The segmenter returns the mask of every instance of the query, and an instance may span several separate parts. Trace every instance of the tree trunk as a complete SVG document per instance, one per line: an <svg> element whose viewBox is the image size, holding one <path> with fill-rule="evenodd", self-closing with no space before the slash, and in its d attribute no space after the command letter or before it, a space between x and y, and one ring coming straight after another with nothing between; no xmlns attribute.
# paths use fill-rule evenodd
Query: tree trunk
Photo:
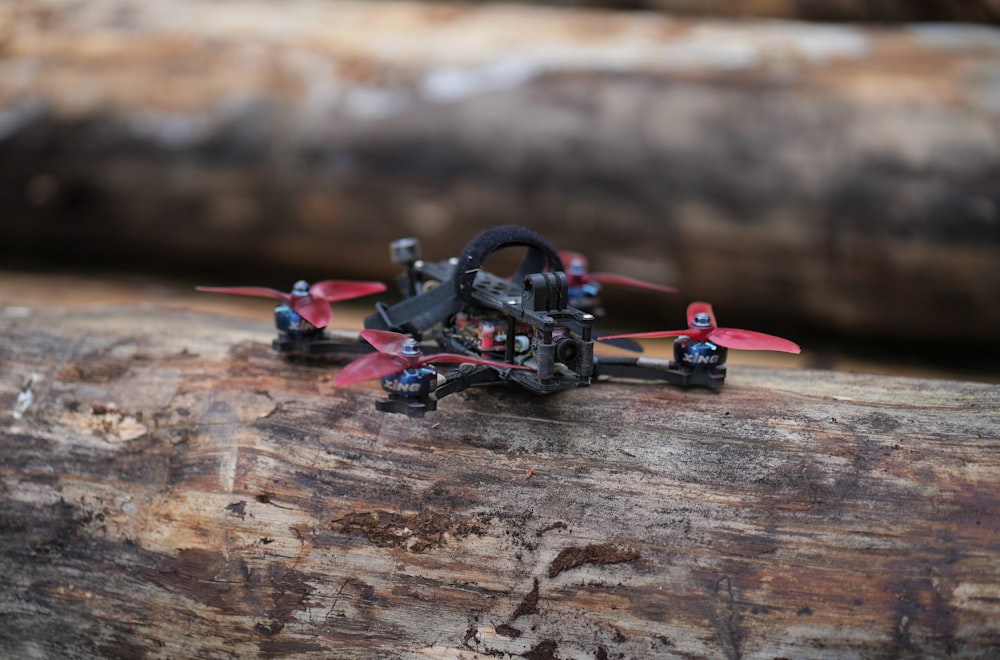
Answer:
<svg viewBox="0 0 1000 660"><path fill-rule="evenodd" d="M340 363L288 362L270 352L267 325L152 306L129 305L72 310L7 307L0 314L0 450L4 455L0 517L0 655L7 657L519 657L534 658L701 657L988 656L1000 649L1000 469L996 461L1000 391L993 385L818 372L732 368L727 386L717 391L609 381L543 398L507 388L472 391L443 399L438 411L420 420L375 412L376 385L338 390L330 382Z"/></svg>

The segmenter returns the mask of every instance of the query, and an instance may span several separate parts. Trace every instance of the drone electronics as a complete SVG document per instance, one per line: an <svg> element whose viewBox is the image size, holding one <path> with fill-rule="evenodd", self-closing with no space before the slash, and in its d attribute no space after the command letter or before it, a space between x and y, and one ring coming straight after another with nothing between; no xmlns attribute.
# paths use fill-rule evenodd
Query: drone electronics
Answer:
<svg viewBox="0 0 1000 660"><path fill-rule="evenodd" d="M205 288L199 290L277 298L284 303L274 310L279 335L272 345L278 353L297 355L348 354L367 353L342 369L333 380L343 386L378 378L386 395L375 403L378 410L419 417L435 409L440 398L469 388L511 384L540 395L589 386L598 379L619 378L659 381L682 386L720 387L725 381L727 348L799 352L799 347L788 340L757 332L717 327L711 306L700 302L689 305L687 330L601 336L593 329L599 307L599 283L623 285L658 292L674 292L672 288L605 273L589 273L583 255L557 251L545 239L524 227L509 225L487 229L471 241L457 258L436 262L422 261L418 240L406 237L390 245L392 261L404 268L397 280L403 299L392 305L377 301L359 336L342 333L332 337L322 330L330 319L329 303L384 291L381 283L325 281L309 287L301 281L290 294L255 287ZM636 356L608 357L594 354L595 340L641 352L635 338L675 337L674 361L651 360ZM506 279L483 269L489 255L512 246L527 248L514 275ZM439 371L433 364L458 364L447 371ZM562 256L569 262L569 276Z"/></svg>
<svg viewBox="0 0 1000 660"><path fill-rule="evenodd" d="M442 262L425 262L419 259L419 247L412 238L392 244L393 260L407 267L399 282L402 291L410 296L395 305L376 304L377 313L364 320L368 329L388 330L435 342L442 350L478 358L498 360L511 368L501 370L482 364L467 371L459 381L446 383L445 389L432 393L436 398L465 388L511 382L539 395L588 386L593 376L593 314L568 306L569 283L558 253L542 237L520 226L504 226L485 231L468 244L459 257ZM484 270L481 265L489 255L501 249L516 246L527 247L526 255L512 278L504 279Z"/></svg>

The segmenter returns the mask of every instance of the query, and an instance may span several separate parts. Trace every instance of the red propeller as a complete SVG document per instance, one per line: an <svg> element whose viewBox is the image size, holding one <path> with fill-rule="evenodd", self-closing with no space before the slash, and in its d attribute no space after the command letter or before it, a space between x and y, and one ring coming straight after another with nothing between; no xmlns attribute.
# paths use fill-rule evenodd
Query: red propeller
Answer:
<svg viewBox="0 0 1000 660"><path fill-rule="evenodd" d="M328 325L332 319L331 303L352 299L385 291L385 285L379 282L367 282L340 280L323 280L310 286L304 281L296 282L291 293L287 293L264 287L215 287L197 286L196 290L200 291L269 298L283 301L304 319L317 328L322 328Z"/></svg>
<svg viewBox="0 0 1000 660"><path fill-rule="evenodd" d="M528 369L528 367L472 357L468 355L445 353L426 355L422 353L416 340L404 334L388 331L368 329L359 334L379 352L366 355L347 365L334 377L334 384L341 386L346 386L367 380L377 379L409 369L421 367L428 364L438 362L475 364L507 369Z"/></svg>
<svg viewBox="0 0 1000 660"><path fill-rule="evenodd" d="M589 263L587 258L580 253L569 251L560 251L560 256L563 261L569 281L570 286L579 286L594 281L603 284L609 284L665 293L678 293L677 288L651 283L617 274L601 272L589 272Z"/></svg>
<svg viewBox="0 0 1000 660"><path fill-rule="evenodd" d="M703 342L708 341L727 348L747 350L768 350L800 354L800 347L793 342L773 335L747 330L717 327L713 311L711 305L705 302L693 302L688 306L687 313L689 328L684 330L637 333L597 337L602 341L619 338L658 338L688 336L696 341Z"/></svg>

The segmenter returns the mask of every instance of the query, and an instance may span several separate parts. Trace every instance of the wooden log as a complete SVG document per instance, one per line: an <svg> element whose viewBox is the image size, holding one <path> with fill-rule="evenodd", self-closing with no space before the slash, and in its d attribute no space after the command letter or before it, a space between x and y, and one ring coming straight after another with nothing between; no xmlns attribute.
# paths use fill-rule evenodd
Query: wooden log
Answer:
<svg viewBox="0 0 1000 660"><path fill-rule="evenodd" d="M678 15L707 17L800 19L818 21L880 22L887 23L925 21L952 21L1000 23L1000 4L995 0L973 0L962 2L899 2L895 0L738 0L547 0L543 1L521 0L529 4L587 7L597 7L632 10L652 10ZM477 0L464 0L476 5Z"/></svg>
<svg viewBox="0 0 1000 660"><path fill-rule="evenodd" d="M500 388L454 395L421 421L374 411L377 387L335 389L329 381L339 365L285 361L269 351L267 325L147 305L118 305L75 309L7 307L0 310L0 493L0 655L7 657L517 657L534 658L703 657L988 656L1000 649L1000 469L995 458L1000 398L998 386L826 372L735 368L722 391L607 382L545 398Z"/></svg>
<svg viewBox="0 0 1000 660"><path fill-rule="evenodd" d="M595 268L678 285L686 297L642 325L675 323L688 299L712 299L730 323L772 329L795 322L866 338L988 341L1000 332L998 250L1000 123L996 72L1000 67L1000 30L983 26L914 25L883 28L764 22L685 21L661 15L503 6L465 7L399 3L174 2L170 11L136 0L43 3L0 6L0 209L3 256L138 267L181 268L263 278L267 267L283 272L263 283L286 286L290 277L390 277L386 243L411 234L424 239L429 259L447 258L486 225L513 222L531 225L560 246L588 252ZM649 306L645 300L618 308L623 315Z"/></svg>

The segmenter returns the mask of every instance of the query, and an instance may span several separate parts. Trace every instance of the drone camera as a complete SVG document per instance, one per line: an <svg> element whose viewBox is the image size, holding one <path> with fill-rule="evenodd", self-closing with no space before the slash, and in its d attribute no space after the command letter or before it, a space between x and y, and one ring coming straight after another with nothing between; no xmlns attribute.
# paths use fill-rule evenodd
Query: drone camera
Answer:
<svg viewBox="0 0 1000 660"><path fill-rule="evenodd" d="M525 276L523 284L522 303L524 308L535 312L564 309L568 304L568 279L563 271L532 274Z"/></svg>
<svg viewBox="0 0 1000 660"><path fill-rule="evenodd" d="M390 244L390 253L392 262L401 265L408 265L420 260L421 256L420 245L418 239L410 237L411 238L404 238L394 241Z"/></svg>
<svg viewBox="0 0 1000 660"><path fill-rule="evenodd" d="M580 357L581 353L581 348L579 340L569 337L563 337L556 340L555 345L555 359L559 362L568 365L574 365Z"/></svg>

